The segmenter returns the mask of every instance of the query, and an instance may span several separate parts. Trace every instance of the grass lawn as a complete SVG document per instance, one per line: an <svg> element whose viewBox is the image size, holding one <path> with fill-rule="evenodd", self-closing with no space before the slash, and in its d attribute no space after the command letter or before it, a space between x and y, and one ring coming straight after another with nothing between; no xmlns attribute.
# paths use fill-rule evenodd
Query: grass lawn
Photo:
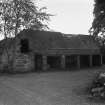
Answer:
<svg viewBox="0 0 105 105"><path fill-rule="evenodd" d="M11 75L1 75L0 78L0 105L105 105L105 103L93 101L90 101L84 91L85 91L85 87L90 83L94 75L95 74L100 71L104 71L103 70L102 68L94 68L90 69L86 69L71 71L53 72L32 73L19 74Z"/></svg>

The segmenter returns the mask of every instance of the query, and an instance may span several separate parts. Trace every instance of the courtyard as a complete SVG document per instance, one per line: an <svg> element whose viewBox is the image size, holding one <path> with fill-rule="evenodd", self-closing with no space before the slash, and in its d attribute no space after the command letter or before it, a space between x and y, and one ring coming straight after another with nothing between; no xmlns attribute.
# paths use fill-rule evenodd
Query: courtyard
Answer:
<svg viewBox="0 0 105 105"><path fill-rule="evenodd" d="M96 73L105 70L102 68L93 68L89 69L74 70L68 71L60 71L35 73L16 74L12 75L9 74L5 75L0 74L0 105L104 105L105 103L95 102L97 101L91 101L88 99L88 95L85 92L86 87L87 87Z"/></svg>

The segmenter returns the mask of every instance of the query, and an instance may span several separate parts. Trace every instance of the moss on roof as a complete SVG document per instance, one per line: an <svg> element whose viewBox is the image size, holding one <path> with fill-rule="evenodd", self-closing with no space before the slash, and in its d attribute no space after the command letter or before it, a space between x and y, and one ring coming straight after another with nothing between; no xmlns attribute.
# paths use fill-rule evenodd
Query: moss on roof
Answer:
<svg viewBox="0 0 105 105"><path fill-rule="evenodd" d="M94 53L97 52L99 53L100 51L100 49L96 42L94 41L92 36L86 35L79 35L67 34L63 34L59 32L44 31L32 30L27 29L29 30L24 30L19 33L16 38L20 39L25 38L27 38L29 41L30 45L30 49L33 51L45 52L49 50L53 52L57 52L56 53L60 51L65 52L67 52L69 50L68 54L69 52L70 54L70 51L75 54L77 52L82 53L86 53L86 52L90 53L94 51ZM12 45L10 42L9 43Z"/></svg>
<svg viewBox="0 0 105 105"><path fill-rule="evenodd" d="M76 49L99 49L99 48L96 43L93 39L93 37L88 35L75 35L71 34L73 35L70 34L68 38L68 35L60 33L61 32L56 32L44 31L40 31L28 30L24 30L21 34L20 32L20 36L24 36L28 38L33 44L33 48L35 44L39 43L42 45L40 46L44 48L44 49L48 48L46 49L56 48L54 49L58 48L59 50L59 48Z"/></svg>

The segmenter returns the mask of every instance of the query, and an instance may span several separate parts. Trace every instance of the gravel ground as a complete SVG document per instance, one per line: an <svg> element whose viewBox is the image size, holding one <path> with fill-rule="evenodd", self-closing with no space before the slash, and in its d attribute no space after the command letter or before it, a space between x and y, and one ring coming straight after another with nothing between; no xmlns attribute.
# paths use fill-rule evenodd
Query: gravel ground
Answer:
<svg viewBox="0 0 105 105"><path fill-rule="evenodd" d="M98 68L96 69L85 69L72 71L54 72L35 73L31 73L10 75L1 75L0 78L0 105L105 105L105 103L103 102L101 102L89 100L88 96L85 92L86 87L88 86L92 79L94 74L95 74L101 70L103 70L102 68Z"/></svg>

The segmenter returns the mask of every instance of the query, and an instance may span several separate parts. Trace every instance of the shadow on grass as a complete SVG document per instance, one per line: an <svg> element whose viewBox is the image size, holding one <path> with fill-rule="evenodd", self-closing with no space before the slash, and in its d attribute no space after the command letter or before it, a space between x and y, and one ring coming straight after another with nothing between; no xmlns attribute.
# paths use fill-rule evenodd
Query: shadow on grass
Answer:
<svg viewBox="0 0 105 105"><path fill-rule="evenodd" d="M91 103L97 103L98 105L105 104L105 98L93 97L87 97L86 100Z"/></svg>

